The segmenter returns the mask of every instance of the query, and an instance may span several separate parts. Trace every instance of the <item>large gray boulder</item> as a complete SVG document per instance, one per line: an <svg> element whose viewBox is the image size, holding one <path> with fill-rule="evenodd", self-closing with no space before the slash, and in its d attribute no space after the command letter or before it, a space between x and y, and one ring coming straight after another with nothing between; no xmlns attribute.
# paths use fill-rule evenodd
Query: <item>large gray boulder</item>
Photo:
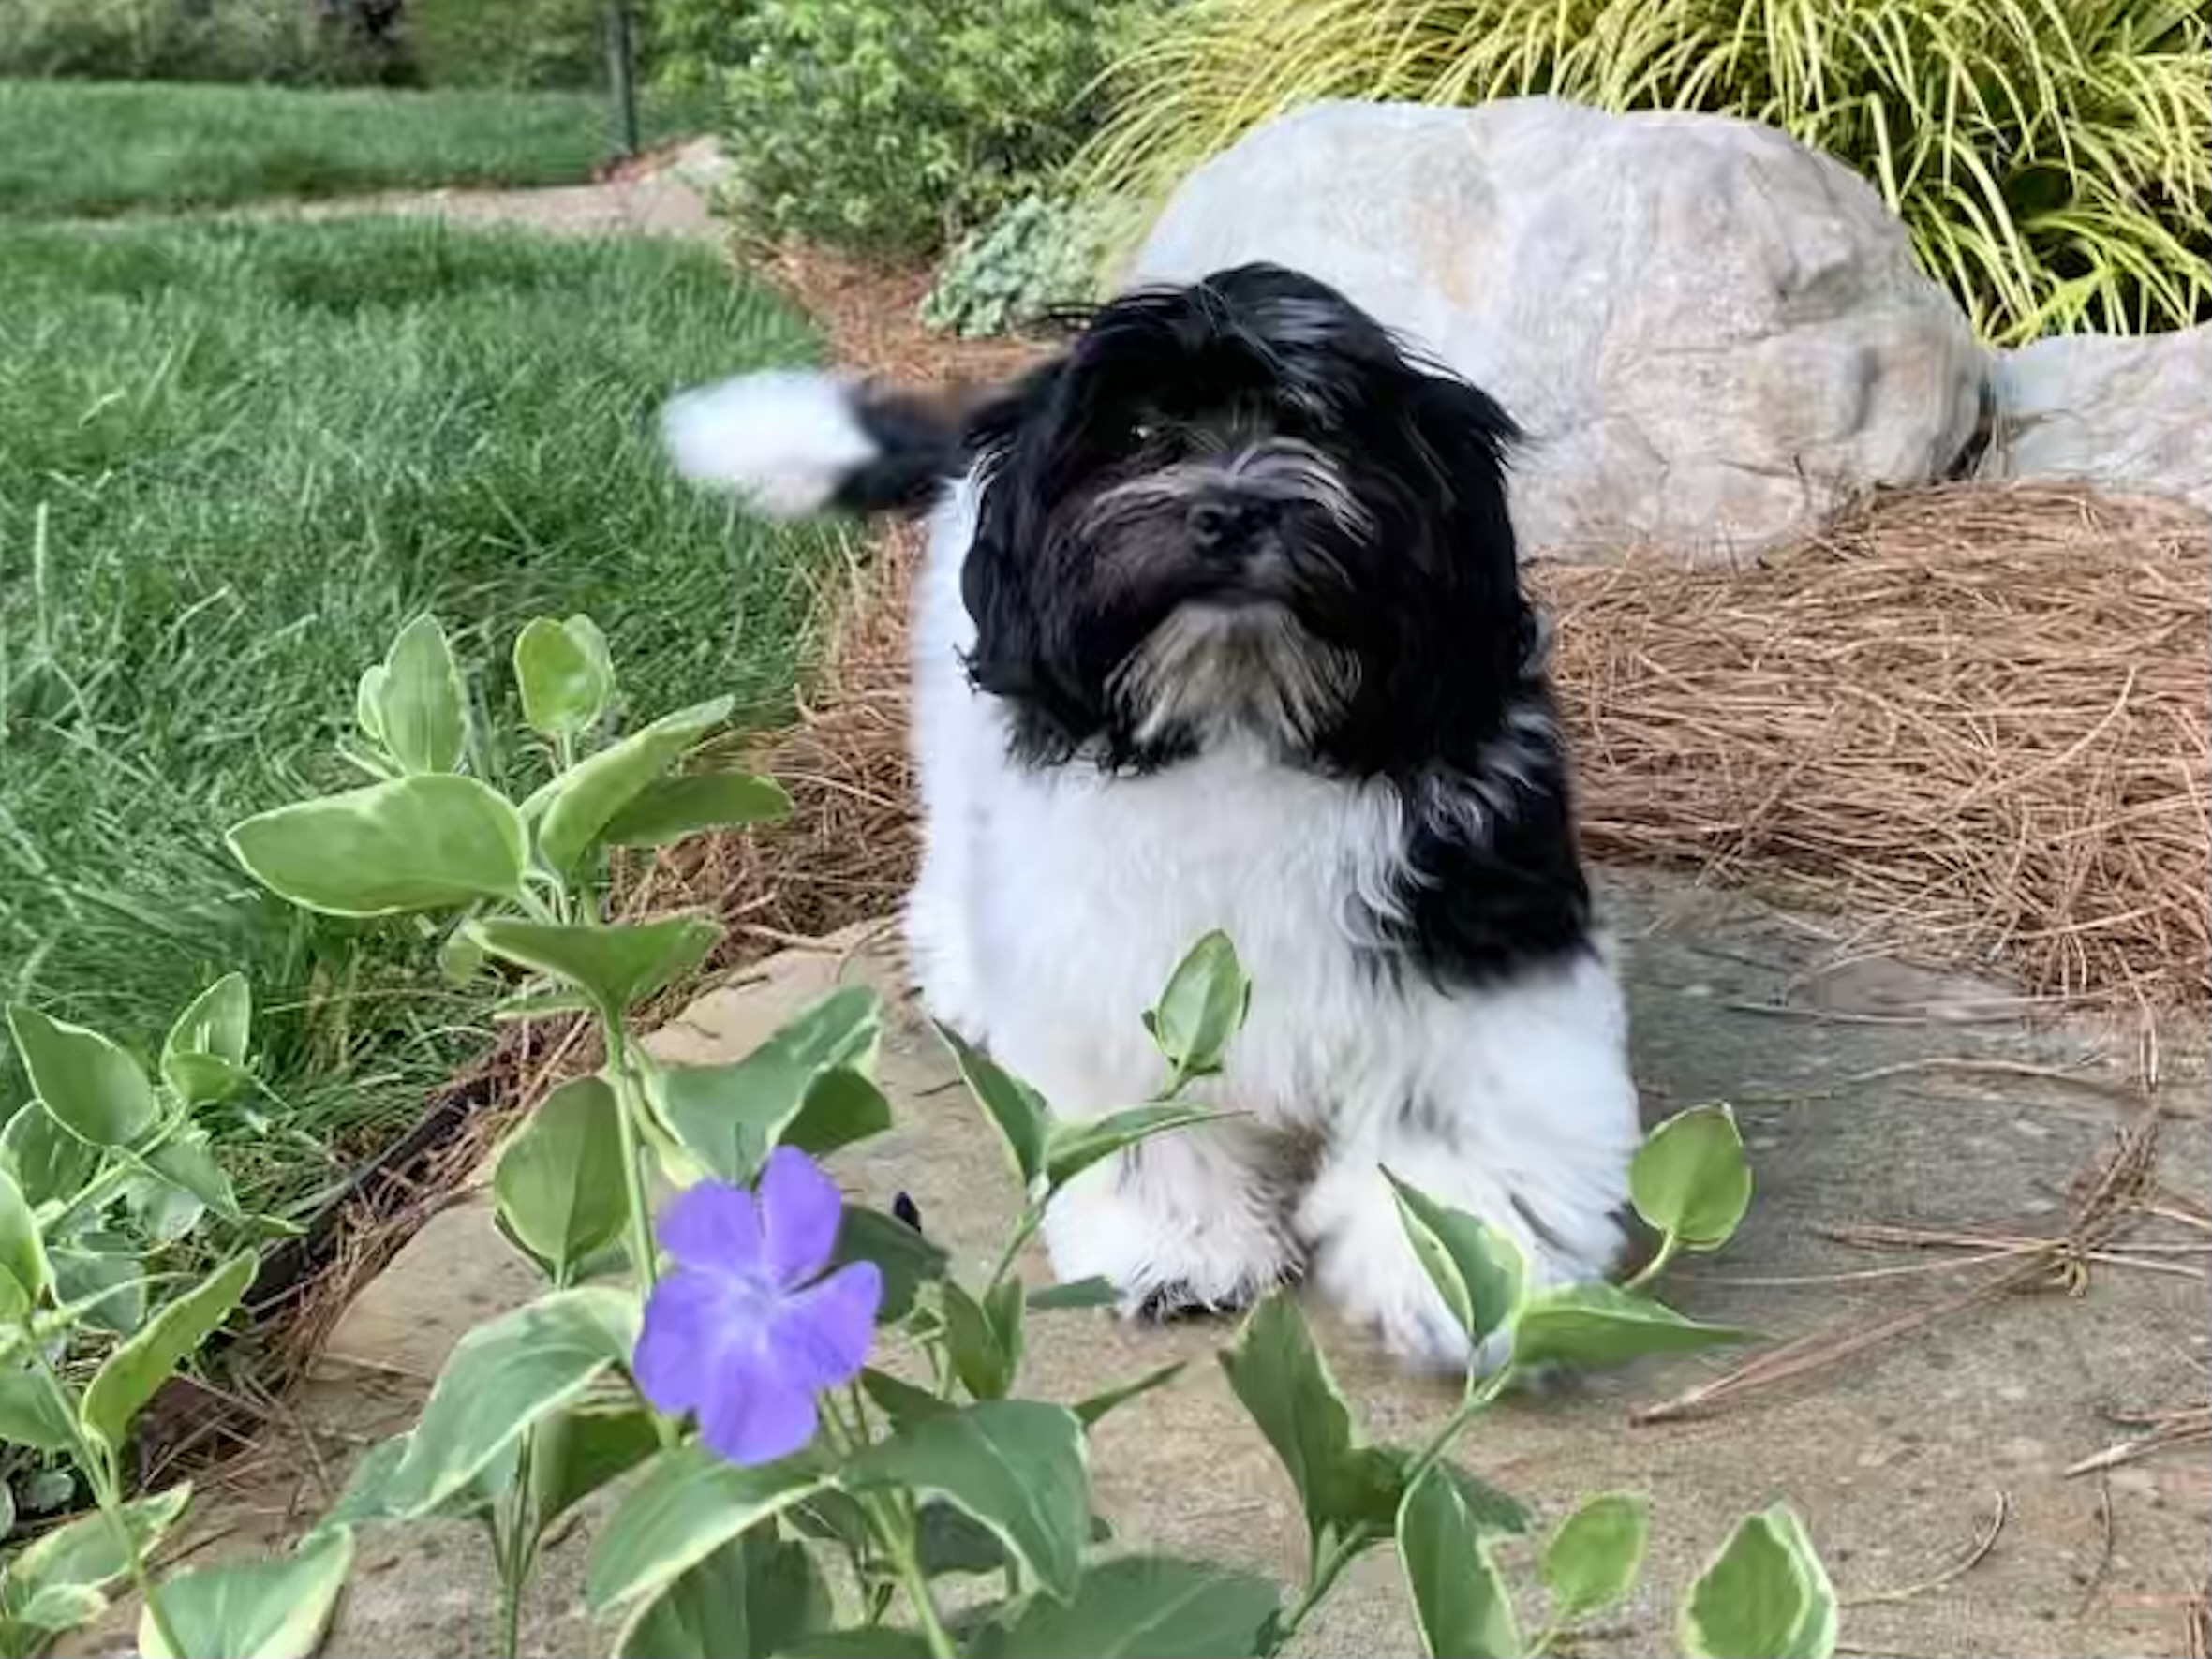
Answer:
<svg viewBox="0 0 2212 1659"><path fill-rule="evenodd" d="M1182 281L1249 259L1272 259L1326 280L1497 397L1531 437L1516 463L1514 514L1528 550L1601 559L1648 542L1712 555L1754 551L1792 536L1858 492L1944 477L1974 435L1987 363L1958 306L1916 267L1903 227L1865 181L1770 127L1720 117L1659 112L1615 115L1546 97L1459 110L1350 102L1315 103L1254 131L1183 183L1136 259L1135 278Z"/></svg>
<svg viewBox="0 0 2212 1659"><path fill-rule="evenodd" d="M2212 511L2212 324L2175 333L2133 337L2096 335L2055 336L1998 356L1994 378L1995 407L1989 444L1979 470L1983 477L2038 481L2087 481L2112 489L2177 496Z"/></svg>

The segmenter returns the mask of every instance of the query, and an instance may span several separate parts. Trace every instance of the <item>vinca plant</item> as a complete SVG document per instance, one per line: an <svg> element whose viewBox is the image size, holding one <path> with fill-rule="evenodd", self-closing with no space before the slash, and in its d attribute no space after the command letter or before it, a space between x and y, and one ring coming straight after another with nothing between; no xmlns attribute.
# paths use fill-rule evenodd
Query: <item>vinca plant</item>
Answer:
<svg viewBox="0 0 2212 1659"><path fill-rule="evenodd" d="M981 1281L963 1281L903 1198L887 1212L845 1201L822 1161L891 1123L875 1074L885 1015L868 988L837 989L737 1062L677 1067L649 1057L629 1029L644 1003L705 960L720 928L698 917L618 921L609 911L610 854L784 811L771 783L718 766L701 746L729 713L712 702L610 736L616 681L600 631L579 617L532 622L513 653L524 714L552 757L552 780L519 803L468 774L461 675L435 622L414 622L359 687L361 789L266 812L235 827L230 844L251 874L289 900L334 915L435 917L450 972L507 976L514 1015L576 1008L598 1022L605 1063L551 1091L503 1146L495 1171L497 1227L546 1281L536 1300L474 1328L457 1344L413 1429L371 1449L334 1506L288 1559L194 1568L152 1587L139 1636L148 1654L304 1656L320 1642L360 1529L462 1517L485 1529L497 1570L497 1651L515 1653L533 1572L548 1538L581 1502L609 1486L586 1571L586 1595L624 1657L1260 1656L1294 1641L1355 1559L1393 1548L1429 1654L1535 1655L1634 1591L1646 1541L1644 1501L1610 1493L1577 1508L1535 1549L1537 1586L1510 1583L1497 1551L1535 1524L1526 1507L1458 1460L1460 1439L1520 1375L1739 1341L1744 1333L1690 1321L1643 1292L1669 1259L1725 1244L1751 1197L1740 1137L1725 1107L1698 1107L1659 1127L1636 1156L1633 1199L1659 1239L1649 1266L1626 1286L1537 1287L1509 1239L1398 1182L1406 1235L1473 1347L1497 1356L1418 1446L1368 1442L1289 1295L1264 1298L1220 1356L1227 1383L1297 1489L1310 1548L1296 1587L1206 1561L1119 1548L1091 1501L1089 1433L1099 1419L1173 1380L1168 1365L1063 1405L1020 1393L1030 1324L1115 1300L1108 1284L1026 1282L1021 1251L1067 1181L1134 1144L1209 1121L1190 1085L1221 1072L1254 993L1225 936L1198 941L1145 1019L1162 1059L1157 1096L1100 1118L1068 1119L989 1058L943 1034L968 1089L1002 1141L1022 1201L1006 1243ZM1678 1638L1688 1654L1823 1659L1836 1641L1836 1598L1801 1522L1784 1506L1745 1518L1679 1603ZM1 1291L28 1341L73 1316L26 1253L29 1222L12 1223ZM97 1381L82 1403L42 1395L60 1440L92 1442ZM141 1370L173 1367L206 1324L194 1314ZM242 1065L229 1036L204 1049Z"/></svg>
<svg viewBox="0 0 2212 1659"><path fill-rule="evenodd" d="M21 1659L45 1652L61 1634L102 1613L119 1584L148 1588L147 1556L186 1513L188 1486L133 1495L128 1435L134 1420L176 1370L227 1319L249 1288L259 1265L255 1251L241 1251L196 1280L167 1267L211 1210L240 1233L278 1231L277 1223L242 1213L230 1182L212 1154L205 1122L232 1106L248 1086L251 999L245 981L232 974L209 986L173 1022L154 1075L109 1037L20 1004L7 1009L8 1032L35 1096L18 1104L0 1131L0 1440L7 1442L9 1474L54 1491L61 1510L89 1497L90 1511L52 1528L0 1563L0 1657ZM194 1585L178 1584L163 1611L187 1628L200 1612ZM14 1485L0 1481L0 1536L15 1527ZM156 1630L145 1640L147 1653L179 1652L176 1641Z"/></svg>

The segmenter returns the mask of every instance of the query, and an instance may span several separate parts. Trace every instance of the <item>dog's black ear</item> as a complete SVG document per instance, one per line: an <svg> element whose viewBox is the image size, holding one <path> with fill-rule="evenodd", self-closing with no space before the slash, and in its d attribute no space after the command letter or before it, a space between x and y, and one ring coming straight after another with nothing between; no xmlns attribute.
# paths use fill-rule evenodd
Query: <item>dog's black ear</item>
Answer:
<svg viewBox="0 0 2212 1659"><path fill-rule="evenodd" d="M1058 357L1038 365L970 411L966 442L980 464L976 522L961 571L961 599L976 630L965 666L975 688L1005 701L1014 714L1016 748L1032 760L1064 760L1104 719L1087 686L1079 644L1083 597L1057 582L1050 555L1052 527L1047 517L1050 474L1060 459L1053 446L1063 440L1067 362Z"/></svg>

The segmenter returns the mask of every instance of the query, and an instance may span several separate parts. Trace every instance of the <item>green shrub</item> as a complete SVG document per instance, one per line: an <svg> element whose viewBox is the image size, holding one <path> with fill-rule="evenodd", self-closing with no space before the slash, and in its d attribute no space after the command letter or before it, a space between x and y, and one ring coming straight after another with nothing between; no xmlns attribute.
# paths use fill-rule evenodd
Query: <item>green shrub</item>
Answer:
<svg viewBox="0 0 2212 1659"><path fill-rule="evenodd" d="M606 46L606 0L408 0L406 24L408 51L423 80L430 84L529 90L577 88L603 83Z"/></svg>
<svg viewBox="0 0 2212 1659"><path fill-rule="evenodd" d="M1863 171L1906 221L1927 270L1952 289L1985 334L2008 342L2084 325L2128 332L2188 323L2212 310L2212 17L2203 6L2154 0L1822 0L1749 7L1739 0L1194 0L1158 26L1120 66L1115 112L1080 164L1091 186L1158 198L1197 163L1273 115L1317 97L1388 98L1452 105L1545 92L1612 109L1694 109L1765 121Z"/></svg>
<svg viewBox="0 0 2212 1659"><path fill-rule="evenodd" d="M1098 79L1132 7L1124 0L757 0L730 18L727 51L725 128L734 163L733 206L750 230L771 236L800 235L855 249L908 253L933 250L1040 183L1096 125Z"/></svg>
<svg viewBox="0 0 2212 1659"><path fill-rule="evenodd" d="M197 8L173 0L0 0L0 77L234 81L260 81L291 85L406 81L410 72L395 39L372 40L343 13L300 0L212 0Z"/></svg>
<svg viewBox="0 0 2212 1659"><path fill-rule="evenodd" d="M1016 200L955 247L919 307L921 319L928 327L966 336L1006 334L1034 322L1055 307L1096 299L1107 244L1104 215L1085 203L1031 194Z"/></svg>

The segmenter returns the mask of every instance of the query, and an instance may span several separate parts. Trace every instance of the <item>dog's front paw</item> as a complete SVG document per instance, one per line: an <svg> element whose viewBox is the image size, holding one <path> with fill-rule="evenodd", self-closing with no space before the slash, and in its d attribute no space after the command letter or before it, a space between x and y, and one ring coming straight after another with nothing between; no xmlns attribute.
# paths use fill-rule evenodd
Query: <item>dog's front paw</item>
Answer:
<svg viewBox="0 0 2212 1659"><path fill-rule="evenodd" d="M1064 1281L1102 1277L1121 1291L1121 1310L1129 1317L1157 1322L1240 1311L1279 1285L1295 1281L1303 1270L1302 1256L1277 1208L1257 1193L1223 1192L1212 1205L1174 1202L1155 1185L1122 1183L1110 1163L1087 1172L1056 1196L1047 1213L1044 1233L1057 1276Z"/></svg>
<svg viewBox="0 0 2212 1659"><path fill-rule="evenodd" d="M1490 1375L1510 1361L1510 1341L1496 1332L1473 1344L1406 1238L1391 1190L1371 1172L1341 1170L1324 1176L1308 1196L1300 1218L1316 1245L1316 1278L1323 1292L1349 1319L1374 1326L1388 1348L1412 1370ZM1455 1206L1477 1216L1520 1249L1531 1289L1599 1281L1618 1252L1622 1230L1610 1214L1583 1217L1571 1236L1577 1248L1566 1248L1564 1231L1534 1232L1509 1195L1486 1192L1478 1178L1462 1181ZM1516 1386L1542 1388L1555 1385L1549 1367L1517 1376Z"/></svg>

